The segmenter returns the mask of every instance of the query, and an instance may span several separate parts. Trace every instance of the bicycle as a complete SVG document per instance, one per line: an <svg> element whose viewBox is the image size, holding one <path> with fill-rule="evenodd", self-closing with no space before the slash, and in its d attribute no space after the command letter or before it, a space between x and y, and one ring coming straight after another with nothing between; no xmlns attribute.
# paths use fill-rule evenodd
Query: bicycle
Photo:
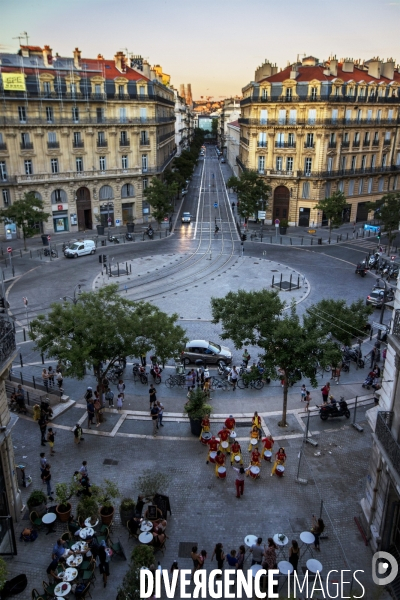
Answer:
<svg viewBox="0 0 400 600"><path fill-rule="evenodd" d="M220 379L214 376L213 376L210 381L210 389L211 391L220 390L225 391L229 388L227 381L223 380Z"/></svg>
<svg viewBox="0 0 400 600"><path fill-rule="evenodd" d="M239 389L251 388L255 389L260 390L264 387L264 382L260 379L256 379L248 381L242 378L238 378L237 385Z"/></svg>
<svg viewBox="0 0 400 600"><path fill-rule="evenodd" d="M183 387L185 383L185 376L181 375L171 375L164 381L165 385L169 388L171 388L175 386Z"/></svg>

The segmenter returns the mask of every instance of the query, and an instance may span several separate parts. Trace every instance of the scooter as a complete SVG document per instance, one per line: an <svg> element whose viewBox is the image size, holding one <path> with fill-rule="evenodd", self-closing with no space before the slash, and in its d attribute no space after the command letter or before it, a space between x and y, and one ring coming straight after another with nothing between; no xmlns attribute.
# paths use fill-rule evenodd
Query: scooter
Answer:
<svg viewBox="0 0 400 600"><path fill-rule="evenodd" d="M126 233L125 235L125 239L129 241L133 241L133 237L131 233Z"/></svg>
<svg viewBox="0 0 400 600"><path fill-rule="evenodd" d="M349 419L350 415L350 412L348 408L347 404L343 397L341 397L338 403L335 401L325 405L320 406L320 410L319 412L321 420L326 420L330 417L337 417L344 416Z"/></svg>
<svg viewBox="0 0 400 600"><path fill-rule="evenodd" d="M365 277L366 274L368 270L368 268L365 261L361 261L363 262L357 264L355 271L355 273L361 275L361 277Z"/></svg>
<svg viewBox="0 0 400 600"><path fill-rule="evenodd" d="M112 235L111 234L108 238L109 241L115 243L113 244L118 244L120 243L118 238L116 236Z"/></svg>
<svg viewBox="0 0 400 600"><path fill-rule="evenodd" d="M345 346L341 349L343 354L343 359L341 359L345 362L351 361L356 362L359 368L364 368L365 364L363 358L362 360L362 355L361 351L357 348L354 349L347 346Z"/></svg>
<svg viewBox="0 0 400 600"><path fill-rule="evenodd" d="M154 231L150 225L145 231L145 232L148 236L151 240L152 239L154 235Z"/></svg>
<svg viewBox="0 0 400 600"><path fill-rule="evenodd" d="M51 257L55 258L57 257L57 253L52 249L51 250L48 248L44 248L44 256L50 256L51 254Z"/></svg>

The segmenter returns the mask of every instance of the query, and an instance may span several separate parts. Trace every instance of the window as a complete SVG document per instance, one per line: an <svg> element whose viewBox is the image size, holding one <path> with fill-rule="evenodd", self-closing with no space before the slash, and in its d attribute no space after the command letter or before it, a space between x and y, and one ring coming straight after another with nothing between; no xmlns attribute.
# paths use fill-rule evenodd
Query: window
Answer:
<svg viewBox="0 0 400 600"><path fill-rule="evenodd" d="M143 178L142 183L142 189L144 190L148 188L148 180L147 178Z"/></svg>
<svg viewBox="0 0 400 600"><path fill-rule="evenodd" d="M390 141L391 137L391 133L390 131L386 131L385 134L385 141Z"/></svg>
<svg viewBox="0 0 400 600"><path fill-rule="evenodd" d="M353 109L346 109L345 118L345 119L347 123L351 122L352 110Z"/></svg>
<svg viewBox="0 0 400 600"><path fill-rule="evenodd" d="M381 178L378 181L378 191L381 192L384 190L384 180L385 179Z"/></svg>
<svg viewBox="0 0 400 600"><path fill-rule="evenodd" d="M308 158L305 159L305 173L306 175L310 175L311 174L312 164L312 159L308 157Z"/></svg>
<svg viewBox="0 0 400 600"><path fill-rule="evenodd" d="M123 85L119 85L118 88L118 92L119 96L123 96L125 91L125 86Z"/></svg>
<svg viewBox="0 0 400 600"><path fill-rule="evenodd" d="M268 120L268 111L267 109L264 109L260 110L260 124L262 125L266 125Z"/></svg>
<svg viewBox="0 0 400 600"><path fill-rule="evenodd" d="M6 181L7 179L7 175L6 162L4 161L0 161L0 178L2 181Z"/></svg>
<svg viewBox="0 0 400 600"><path fill-rule="evenodd" d="M99 131L98 134L98 145L102 146L103 145L104 145L106 141L105 136L105 135L104 131Z"/></svg>
<svg viewBox="0 0 400 600"><path fill-rule="evenodd" d="M140 108L140 118L141 122L146 122L147 118L147 109L145 108Z"/></svg>
<svg viewBox="0 0 400 600"><path fill-rule="evenodd" d="M368 110L367 111L367 122L371 122L372 120L372 110L370 109Z"/></svg>
<svg viewBox="0 0 400 600"><path fill-rule="evenodd" d="M147 172L148 168L148 158L147 154L142 154L141 160L142 164L142 172Z"/></svg>
<svg viewBox="0 0 400 600"><path fill-rule="evenodd" d="M370 140L370 132L365 132L364 138L364 142L365 144L369 144Z"/></svg>
<svg viewBox="0 0 400 600"><path fill-rule="evenodd" d="M368 181L368 193L370 194L372 192L373 184L373 178L369 178Z"/></svg>
<svg viewBox="0 0 400 600"><path fill-rule="evenodd" d="M288 172L292 172L293 170L293 157L287 157L286 162L286 169Z"/></svg>
<svg viewBox="0 0 400 600"><path fill-rule="evenodd" d="M288 146L290 147L294 147L295 143L294 133L289 133L288 136Z"/></svg>
<svg viewBox="0 0 400 600"><path fill-rule="evenodd" d="M58 173L59 171L58 159L56 158L52 158L51 161L51 172L54 174Z"/></svg>
<svg viewBox="0 0 400 600"><path fill-rule="evenodd" d="M105 185L100 188L99 193L99 200L110 200L114 199L114 194L113 189L110 185Z"/></svg>
<svg viewBox="0 0 400 600"><path fill-rule="evenodd" d="M120 134L120 145L124 146L125 145L127 144L128 139L127 135L127 131L121 131Z"/></svg>
<svg viewBox="0 0 400 600"><path fill-rule="evenodd" d="M47 95L51 93L51 89L50 82L43 82L43 93Z"/></svg>
<svg viewBox="0 0 400 600"><path fill-rule="evenodd" d="M73 142L75 146L79 147L81 144L81 132L73 132Z"/></svg>
<svg viewBox="0 0 400 600"><path fill-rule="evenodd" d="M53 117L53 108L51 107L46 107L46 117L47 123L53 123L54 118Z"/></svg>
<svg viewBox="0 0 400 600"><path fill-rule="evenodd" d="M56 133L57 132L53 132L49 131L48 134L48 140L49 144L55 144L57 142Z"/></svg>
<svg viewBox="0 0 400 600"><path fill-rule="evenodd" d="M277 157L276 158L276 170L278 171L282 171L283 169L283 157L279 157L281 156Z"/></svg>
<svg viewBox="0 0 400 600"><path fill-rule="evenodd" d="M316 109L309 109L308 114L308 124L315 124L316 122Z"/></svg>
<svg viewBox="0 0 400 600"><path fill-rule="evenodd" d="M340 94L340 88L341 87L337 86L335 88L335 95L337 98Z"/></svg>
<svg viewBox="0 0 400 600"><path fill-rule="evenodd" d="M377 112L377 121L380 122L381 120L382 115L382 111L380 108Z"/></svg>
<svg viewBox="0 0 400 600"><path fill-rule="evenodd" d="M318 91L316 87L312 87L311 90L311 99L315 100L317 97L317 91Z"/></svg>
<svg viewBox="0 0 400 600"><path fill-rule="evenodd" d="M22 133L21 136L21 143L22 149L26 149L30 147L30 134L28 133Z"/></svg>
<svg viewBox="0 0 400 600"><path fill-rule="evenodd" d="M289 124L296 124L297 118L297 110L295 109L293 109L289 111Z"/></svg>
<svg viewBox="0 0 400 600"><path fill-rule="evenodd" d="M2 192L3 204L4 206L8 206L9 204L9 190L7 189L3 189Z"/></svg>
<svg viewBox="0 0 400 600"><path fill-rule="evenodd" d="M333 123L337 122L338 116L338 109L332 109L332 115L331 120L332 118L332 123Z"/></svg>
<svg viewBox="0 0 400 600"><path fill-rule="evenodd" d="M287 101L291 101L292 99L292 90L291 88L287 88L286 91L286 99Z"/></svg>
<svg viewBox="0 0 400 600"><path fill-rule="evenodd" d="M96 117L97 123L103 123L104 121L104 109L102 108L96 108Z"/></svg>
<svg viewBox="0 0 400 600"><path fill-rule="evenodd" d="M349 96L354 96L354 87L350 87L349 90Z"/></svg>
<svg viewBox="0 0 400 600"><path fill-rule="evenodd" d="M395 176L393 179L392 189L395 190L397 189L398 176Z"/></svg>
<svg viewBox="0 0 400 600"><path fill-rule="evenodd" d="M20 106L18 107L18 111L19 119L20 123L26 123L27 118L26 115L26 109L24 106Z"/></svg>
<svg viewBox="0 0 400 600"><path fill-rule="evenodd" d="M334 144L336 141L336 135L335 133L331 133L330 136L330 144Z"/></svg>
<svg viewBox="0 0 400 600"><path fill-rule="evenodd" d="M139 87L139 94L142 96L144 96L146 91L145 85L144 87L143 85Z"/></svg>
<svg viewBox="0 0 400 600"><path fill-rule="evenodd" d="M77 85L75 83L71 83L70 86L70 92L72 97L75 97L76 95L77 89Z"/></svg>
<svg viewBox="0 0 400 600"><path fill-rule="evenodd" d="M106 157L104 156L100 156L99 159L99 167L101 171L105 171L106 169Z"/></svg>
<svg viewBox="0 0 400 600"><path fill-rule="evenodd" d="M363 87L362 86L359 90L359 97L364 97L365 95L365 88Z"/></svg>
<svg viewBox="0 0 400 600"><path fill-rule="evenodd" d="M286 110L282 109L284 110L279 110L278 115L278 124L286 124Z"/></svg>
<svg viewBox="0 0 400 600"><path fill-rule="evenodd" d="M376 132L374 134L373 144L375 145L379 145L379 134L380 133Z"/></svg>
<svg viewBox="0 0 400 600"><path fill-rule="evenodd" d="M121 197L123 198L134 197L134 188L132 184L124 184L121 189Z"/></svg>
<svg viewBox="0 0 400 600"><path fill-rule="evenodd" d="M83 157L76 157L75 161L76 163L76 171L79 172L83 172Z"/></svg>
<svg viewBox="0 0 400 600"><path fill-rule="evenodd" d="M361 169L365 169L366 167L366 162L367 158L366 155L363 155L361 161Z"/></svg>
<svg viewBox="0 0 400 600"><path fill-rule="evenodd" d="M391 122L393 119L393 113L394 113L393 109L389 109L388 114L388 120Z"/></svg>
<svg viewBox="0 0 400 600"><path fill-rule="evenodd" d="M346 143L350 142L349 141L349 133L347 132L344 133L343 141Z"/></svg>
<svg viewBox="0 0 400 600"><path fill-rule="evenodd" d="M307 180L306 182L303 182L302 189L302 198L306 199L309 198L310 194L310 184Z"/></svg>
<svg viewBox="0 0 400 600"><path fill-rule="evenodd" d="M265 165L265 157L263 156L259 156L258 159L258 172L260 173L264 173Z"/></svg>
<svg viewBox="0 0 400 600"><path fill-rule="evenodd" d="M309 147L313 147L314 145L314 134L312 133L307 133L306 138L306 146Z"/></svg>
<svg viewBox="0 0 400 600"><path fill-rule="evenodd" d="M342 156L340 160L340 168L341 170L345 170L346 166L346 157L344 156Z"/></svg>
<svg viewBox="0 0 400 600"><path fill-rule="evenodd" d="M30 160L25 160L24 163L25 173L28 177L29 176L33 174L33 170L32 161Z"/></svg>
<svg viewBox="0 0 400 600"><path fill-rule="evenodd" d="M121 108L120 107L119 112L120 118L119 119L121 123L126 123L127 121L127 112L125 107Z"/></svg>
<svg viewBox="0 0 400 600"><path fill-rule="evenodd" d="M140 143L141 145L145 145L149 144L149 141L147 131L141 131L140 134Z"/></svg>
<svg viewBox="0 0 400 600"><path fill-rule="evenodd" d="M374 153L371 157L371 168L374 168L376 164L376 156Z"/></svg>
<svg viewBox="0 0 400 600"><path fill-rule="evenodd" d="M360 133L358 132L356 132L354 136L354 141L355 143L359 143L360 139Z"/></svg>
<svg viewBox="0 0 400 600"><path fill-rule="evenodd" d="M285 136L283 132L278 132L277 134L276 147L281 148L279 147L284 147L284 138Z"/></svg>
<svg viewBox="0 0 400 600"><path fill-rule="evenodd" d="M128 167L128 155L122 155L121 159L122 165L122 169L127 169Z"/></svg>
<svg viewBox="0 0 400 600"><path fill-rule="evenodd" d="M331 194L331 182L326 182L325 185L325 198L329 198Z"/></svg>
<svg viewBox="0 0 400 600"><path fill-rule="evenodd" d="M357 110L357 114L356 119L357 123L360 123L362 120L362 109L358 109L360 110Z"/></svg>
<svg viewBox="0 0 400 600"><path fill-rule="evenodd" d="M327 164L327 169L329 173L332 171L333 165L333 157L328 157Z"/></svg>
<svg viewBox="0 0 400 600"><path fill-rule="evenodd" d="M55 189L51 194L51 200L52 204L68 203L67 202L67 196L66 192L62 189Z"/></svg>
<svg viewBox="0 0 400 600"><path fill-rule="evenodd" d="M356 168L357 158L356 156L352 156L351 159L351 169L353 172Z"/></svg>
<svg viewBox="0 0 400 600"><path fill-rule="evenodd" d="M77 107L73 107L72 110L72 120L75 122L73 123L78 123L79 121L79 109Z"/></svg>
<svg viewBox="0 0 400 600"><path fill-rule="evenodd" d="M95 84L95 94L97 95L101 95L102 91L101 86L101 84Z"/></svg>
<svg viewBox="0 0 400 600"><path fill-rule="evenodd" d="M262 91L262 99L266 100L268 97L268 92L266 88L263 88Z"/></svg>
<svg viewBox="0 0 400 600"><path fill-rule="evenodd" d="M350 196L354 195L354 179L350 179L348 185L348 195Z"/></svg>
<svg viewBox="0 0 400 600"><path fill-rule="evenodd" d="M259 134L258 143L258 147L260 147L264 148L267 146L266 137L266 133L264 132L260 133Z"/></svg>
<svg viewBox="0 0 400 600"><path fill-rule="evenodd" d="M387 154L383 154L382 157L382 167L385 167L387 163L387 156L388 156Z"/></svg>
<svg viewBox="0 0 400 600"><path fill-rule="evenodd" d="M340 180L337 187L338 191L343 192L344 190L344 180Z"/></svg>
<svg viewBox="0 0 400 600"><path fill-rule="evenodd" d="M359 180L358 189L358 194L361 195L363 193L364 181L362 178Z"/></svg>
<svg viewBox="0 0 400 600"><path fill-rule="evenodd" d="M399 166L400 164L400 152L398 152L396 156L396 166Z"/></svg>

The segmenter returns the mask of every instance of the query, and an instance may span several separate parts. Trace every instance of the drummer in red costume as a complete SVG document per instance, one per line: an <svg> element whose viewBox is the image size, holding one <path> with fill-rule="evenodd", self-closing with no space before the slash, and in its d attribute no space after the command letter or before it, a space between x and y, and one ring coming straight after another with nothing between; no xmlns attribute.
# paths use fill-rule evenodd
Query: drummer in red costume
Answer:
<svg viewBox="0 0 400 600"><path fill-rule="evenodd" d="M225 421L225 426L229 431L233 431L235 428L235 420L231 414Z"/></svg>
<svg viewBox="0 0 400 600"><path fill-rule="evenodd" d="M256 425L253 425L251 430L250 433L250 441L248 449L249 453L250 452L255 448L257 447L258 449L257 443L258 445L259 435L259 431ZM252 444L252 440L256 440L257 444Z"/></svg>
<svg viewBox="0 0 400 600"><path fill-rule="evenodd" d="M225 465L225 454L219 450L218 449L217 455L215 459L215 473L218 478L218 468L220 467L224 467Z"/></svg>
<svg viewBox="0 0 400 600"><path fill-rule="evenodd" d="M203 433L211 431L210 430L210 424L209 415L206 415L202 420L201 424L202 430L201 428L201 433L199 439L200 441Z"/></svg>
<svg viewBox="0 0 400 600"><path fill-rule="evenodd" d="M221 431L217 432L220 439L219 451L220 450L225 453L230 453L229 445L229 441L230 431L224 425L224 427ZM228 444L227 448L223 448L222 446L222 442L227 442Z"/></svg>
<svg viewBox="0 0 400 600"><path fill-rule="evenodd" d="M258 411L255 411L252 420L252 426L256 426L259 432L259 439L261 439L262 435L262 428L261 419L257 412Z"/></svg>
<svg viewBox="0 0 400 600"><path fill-rule="evenodd" d="M264 442L264 447L262 451L262 456L263 458L266 451L271 451L272 453L273 444L274 446L274 441L271 435L270 435L263 439L262 440L263 444Z"/></svg>
<svg viewBox="0 0 400 600"><path fill-rule="evenodd" d="M251 457L250 466L255 466L260 468L261 462L261 455L257 447L252 451ZM249 475L249 471L248 470L246 474L247 476Z"/></svg>
<svg viewBox="0 0 400 600"><path fill-rule="evenodd" d="M271 476L275 474L276 469L278 465L282 465L285 463L286 459L285 449L282 446L275 455L275 460L271 474Z"/></svg>
<svg viewBox="0 0 400 600"><path fill-rule="evenodd" d="M241 447L238 441L237 442L236 438L231 447L231 464L235 464L235 456L239 456L240 458L240 464L242 467L243 463L243 460L241 452Z"/></svg>
<svg viewBox="0 0 400 600"><path fill-rule="evenodd" d="M210 453L212 452L216 452L218 448L219 441L220 440L214 437L216 436L212 436L212 437L207 443L208 447L209 445L209 450L207 459L206 464L208 464L210 459Z"/></svg>

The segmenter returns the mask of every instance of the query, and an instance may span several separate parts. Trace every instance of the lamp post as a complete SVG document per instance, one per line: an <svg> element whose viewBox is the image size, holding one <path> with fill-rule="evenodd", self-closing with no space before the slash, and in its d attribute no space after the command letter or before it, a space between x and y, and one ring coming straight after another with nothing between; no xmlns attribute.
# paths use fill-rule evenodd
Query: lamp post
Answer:
<svg viewBox="0 0 400 600"><path fill-rule="evenodd" d="M81 291L81 287L85 285L86 284L76 284L74 288L73 295L73 297L67 295L62 298L62 300L67 301L65 300L70 299L73 303L75 306L79 300L79 298ZM78 288L78 295L76 292Z"/></svg>

